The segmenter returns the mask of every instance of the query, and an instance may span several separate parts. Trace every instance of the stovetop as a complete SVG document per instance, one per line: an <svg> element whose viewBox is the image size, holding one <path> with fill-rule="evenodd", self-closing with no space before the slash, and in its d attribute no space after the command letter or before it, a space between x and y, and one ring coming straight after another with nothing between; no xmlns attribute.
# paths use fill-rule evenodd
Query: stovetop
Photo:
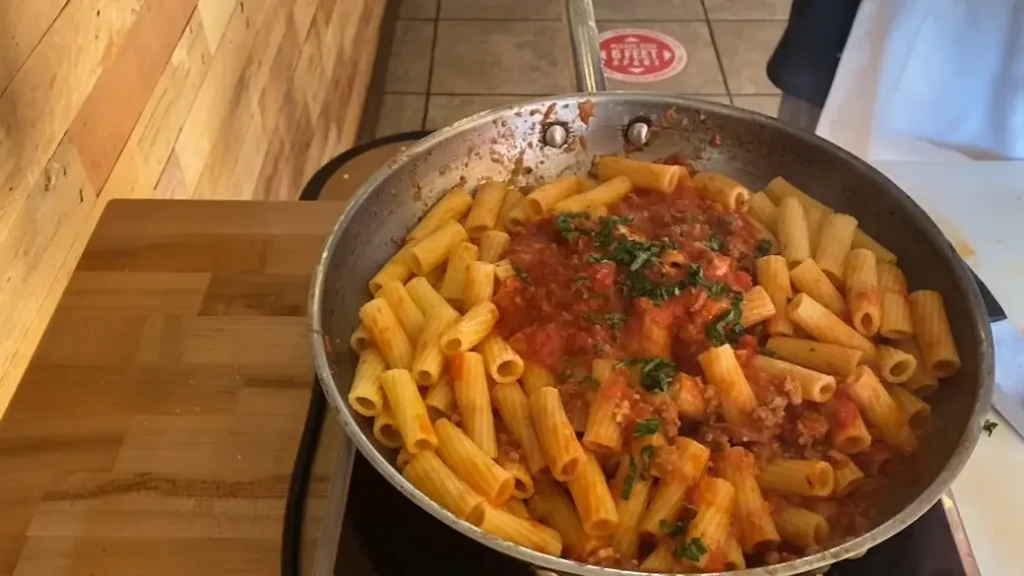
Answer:
<svg viewBox="0 0 1024 576"><path fill-rule="evenodd" d="M526 565L507 557L471 540L442 524L398 492L360 456L356 454L334 574L349 576L399 576L440 572L446 575L533 576L533 571ZM883 543L876 546L859 559L843 561L832 566L826 573L831 576L967 576L942 501L909 527Z"/></svg>

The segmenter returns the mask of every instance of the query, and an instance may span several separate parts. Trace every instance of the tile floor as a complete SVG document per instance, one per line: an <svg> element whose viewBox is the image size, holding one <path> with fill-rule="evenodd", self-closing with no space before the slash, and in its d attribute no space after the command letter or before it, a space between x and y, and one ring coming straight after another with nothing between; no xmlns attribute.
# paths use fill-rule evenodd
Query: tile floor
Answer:
<svg viewBox="0 0 1024 576"><path fill-rule="evenodd" d="M562 0L400 0L400 18L392 47L376 131L378 136L410 130L438 128L475 112L536 96L575 91L571 56ZM783 30L791 0L593 0L600 30L628 27L652 29L674 37L687 49L688 63L678 75L656 82L643 84L608 81L611 89L650 90L693 95L774 115L779 107L779 93L765 75L765 64Z"/></svg>

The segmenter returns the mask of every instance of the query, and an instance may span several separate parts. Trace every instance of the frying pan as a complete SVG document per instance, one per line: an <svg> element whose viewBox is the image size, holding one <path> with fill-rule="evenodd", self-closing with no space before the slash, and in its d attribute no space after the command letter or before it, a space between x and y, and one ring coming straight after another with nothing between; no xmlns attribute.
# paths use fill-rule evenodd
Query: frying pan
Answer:
<svg viewBox="0 0 1024 576"><path fill-rule="evenodd" d="M591 93L550 97L480 113L433 133L394 158L364 184L341 217L322 252L311 292L311 317L315 363L322 388L351 441L388 482L444 524L485 545L534 566L566 574L613 576L640 573L588 565L547 556L489 535L450 514L405 481L394 463L395 451L379 445L372 434L372 422L351 410L346 401L356 360L348 348L348 337L359 325L358 308L369 299L367 281L397 251L397 242L444 193L457 184L473 184L490 178L522 186L536 185L562 174L587 172L594 155L628 151L645 160L682 152L698 170L721 171L755 190L779 175L837 211L855 215L863 229L896 253L912 287L930 287L942 293L963 363L961 371L929 398L936 423L935 431L924 440L914 479L888 487L880 505L882 521L862 536L816 554L773 566L748 570L745 574L780 576L806 573L863 552L909 525L937 501L963 467L978 439L993 390L993 349L983 301L968 269L931 219L901 189L867 163L824 140L753 112L678 96L647 93L597 92L602 85L590 0L568 0L578 83Z"/></svg>

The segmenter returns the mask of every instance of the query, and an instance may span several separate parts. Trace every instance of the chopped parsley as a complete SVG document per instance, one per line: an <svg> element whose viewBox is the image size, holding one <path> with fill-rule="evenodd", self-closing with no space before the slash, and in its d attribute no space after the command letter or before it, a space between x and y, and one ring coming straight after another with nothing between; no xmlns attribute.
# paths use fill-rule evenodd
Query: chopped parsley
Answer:
<svg viewBox="0 0 1024 576"><path fill-rule="evenodd" d="M512 264L512 268L517 277L518 277L527 284L532 285L532 281L530 277L522 268L517 265Z"/></svg>
<svg viewBox="0 0 1024 576"><path fill-rule="evenodd" d="M640 385L649 392L666 392L676 372L676 365L670 361L657 357L655 358L632 358L621 361L616 366L620 368L630 366L641 366Z"/></svg>
<svg viewBox="0 0 1024 576"><path fill-rule="evenodd" d="M586 283L590 280L586 273L575 274L571 280L574 285L578 285Z"/></svg>
<svg viewBox="0 0 1024 576"><path fill-rule="evenodd" d="M650 473L651 461L657 448L653 445L646 445L641 449L640 453L642 464L642 468L641 473L644 478L648 478Z"/></svg>
<svg viewBox="0 0 1024 576"><path fill-rule="evenodd" d="M634 459L630 457L627 474L624 479L622 494L622 499L629 501L638 472L638 468Z"/></svg>
<svg viewBox="0 0 1024 576"><path fill-rule="evenodd" d="M661 419L656 417L637 421L634 428L633 437L639 437L650 436L658 432L661 426Z"/></svg>
<svg viewBox="0 0 1024 576"><path fill-rule="evenodd" d="M685 533L688 523L689 522L670 522L662 519L659 524L660 530L670 538L674 538Z"/></svg>
<svg viewBox="0 0 1024 576"><path fill-rule="evenodd" d="M760 258L771 254L772 246L772 242L767 239L761 239L756 243L755 253L755 257Z"/></svg>
<svg viewBox="0 0 1024 576"><path fill-rule="evenodd" d="M581 316L584 320L593 324L606 326L610 328L615 339L618 339L618 327L626 322L626 317L623 313L612 312L599 316L591 312L584 312Z"/></svg>
<svg viewBox="0 0 1024 576"><path fill-rule="evenodd" d="M595 389L600 387L600 383L597 379L590 375L586 375L581 379L581 383L587 386Z"/></svg>
<svg viewBox="0 0 1024 576"><path fill-rule="evenodd" d="M684 558L698 563L702 557L709 550L700 537L690 539L681 545L675 548L674 555L677 558Z"/></svg>
<svg viewBox="0 0 1024 576"><path fill-rule="evenodd" d="M743 295L737 292L733 297L730 309L718 315L709 322L705 329L705 335L709 344L716 347L734 341L745 332L740 322L742 318L742 309Z"/></svg>
<svg viewBox="0 0 1024 576"><path fill-rule="evenodd" d="M573 242L581 236L581 232L577 230L574 224L576 219L585 219L588 217L586 213L578 212L564 212L557 215L554 221L555 227L568 242Z"/></svg>
<svg viewBox="0 0 1024 576"><path fill-rule="evenodd" d="M703 243L708 249L716 252L720 251L724 247L724 243L721 237L716 234L712 234L708 239L703 242Z"/></svg>
<svg viewBox="0 0 1024 576"><path fill-rule="evenodd" d="M983 431L990 437L999 424L997 422L987 419L986 419L982 427Z"/></svg>

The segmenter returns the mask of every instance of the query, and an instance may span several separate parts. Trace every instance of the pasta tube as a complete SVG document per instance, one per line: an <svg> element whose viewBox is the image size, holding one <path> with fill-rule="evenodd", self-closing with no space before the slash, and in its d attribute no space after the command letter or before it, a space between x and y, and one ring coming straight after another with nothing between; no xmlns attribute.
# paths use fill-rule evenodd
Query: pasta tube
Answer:
<svg viewBox="0 0 1024 576"><path fill-rule="evenodd" d="M672 464L669 468L672 474L662 478L652 496L651 501L641 521L639 530L641 534L650 537L656 537L661 534L661 522L675 522L686 499L687 492L701 476L708 462L711 453L708 448L690 438L679 436L672 447L660 450Z"/></svg>
<svg viewBox="0 0 1024 576"><path fill-rule="evenodd" d="M498 220L504 199L509 189L505 184L497 182L487 182L479 186L474 200L465 222L465 228L470 238L475 240L481 237L487 231L495 228Z"/></svg>
<svg viewBox="0 0 1024 576"><path fill-rule="evenodd" d="M827 214L833 212L830 208L800 190L781 177L776 177L766 186L765 191L771 199L778 204L784 197L794 197L801 201L807 210L822 214ZM855 233L851 248L865 248L875 253L879 261L896 262L896 256L864 232L858 229Z"/></svg>
<svg viewBox="0 0 1024 576"><path fill-rule="evenodd" d="M835 481L833 495L840 498L848 494L858 487L864 480L864 474L856 464L847 455L835 450L831 450L825 455L832 466L834 471Z"/></svg>
<svg viewBox="0 0 1024 576"><path fill-rule="evenodd" d="M846 324L826 308L806 294L798 294L790 303L788 309L789 316L793 322L805 330L816 339L824 342L861 350L864 354L863 361L870 362L874 360L876 353L875 345L868 339Z"/></svg>
<svg viewBox="0 0 1024 576"><path fill-rule="evenodd" d="M724 570L729 571L746 570L746 560L742 549L738 541L734 536L730 535L725 541L722 548L724 555Z"/></svg>
<svg viewBox="0 0 1024 576"><path fill-rule="evenodd" d="M819 547L825 543L829 534L829 526L827 520L822 516L807 509L796 506L789 506L773 514L778 530L784 541L803 550L813 547Z"/></svg>
<svg viewBox="0 0 1024 576"><path fill-rule="evenodd" d="M784 257L776 255L769 255L758 259L756 263L758 283L768 293L776 312L767 321L766 327L769 334L791 336L793 332L793 326L788 317L786 310L789 300L793 296L788 267Z"/></svg>
<svg viewBox="0 0 1024 576"><path fill-rule="evenodd" d="M851 454L865 451L870 447L872 440L856 403L844 394L836 396L825 405L823 412L829 425L830 436L832 445L840 452L847 454Z"/></svg>
<svg viewBox="0 0 1024 576"><path fill-rule="evenodd" d="M386 362L381 354L376 349L368 349L360 355L348 396L349 405L360 414L369 417L375 416L381 412L384 402L384 395L378 378L387 368Z"/></svg>
<svg viewBox="0 0 1024 576"><path fill-rule="evenodd" d="M446 194L419 222L406 236L406 241L412 243L422 240L450 223L459 221L470 209L473 203L473 198L464 188L455 187Z"/></svg>
<svg viewBox="0 0 1024 576"><path fill-rule="evenodd" d="M557 531L538 522L519 518L510 513L485 503L483 507L483 518L479 527L484 531L524 547L553 556L560 556L562 549L562 537Z"/></svg>
<svg viewBox="0 0 1024 576"><path fill-rule="evenodd" d="M836 377L802 367L795 364L761 355L754 355L750 362L751 366L764 373L790 378L800 386L802 399L809 401L820 403L828 401L836 392Z"/></svg>
<svg viewBox="0 0 1024 576"><path fill-rule="evenodd" d="M413 349L408 337L402 328L395 314L383 298L375 298L361 307L359 311L360 318L371 334L386 362L392 368L410 368L413 357Z"/></svg>
<svg viewBox="0 0 1024 576"><path fill-rule="evenodd" d="M388 448L400 448L403 444L403 440L400 432L398 428L396 418L389 405L385 402L380 412L374 417L373 432L374 436L380 444Z"/></svg>
<svg viewBox="0 0 1024 576"><path fill-rule="evenodd" d="M775 315L777 311L771 297L763 286L756 286L745 293L741 308L742 314L740 323L745 328L755 325L771 318Z"/></svg>
<svg viewBox="0 0 1024 576"><path fill-rule="evenodd" d="M863 355L863 351L847 347L804 339L781 337L771 337L766 344L766 348L780 359L814 370L839 377L846 377L853 373Z"/></svg>
<svg viewBox="0 0 1024 576"><path fill-rule="evenodd" d="M702 569L707 566L709 558L722 549L726 539L729 535L735 500L735 490L729 482L723 479L705 476L696 485L693 497L693 504L697 511L696 516L691 520L686 533L686 540L690 543L699 539L703 544L706 552L700 555L695 564Z"/></svg>
<svg viewBox="0 0 1024 576"><path fill-rule="evenodd" d="M527 216L530 220L538 219L551 210L560 202L578 193L580 188L580 183L578 177L569 175L561 177L547 184L540 186L525 197L522 204Z"/></svg>
<svg viewBox="0 0 1024 576"><path fill-rule="evenodd" d="M427 408L431 421L434 421L442 417L448 417L454 412L455 406L455 399L453 385L450 376L444 375L439 379L437 383L430 387L424 398L424 402Z"/></svg>
<svg viewBox="0 0 1024 576"><path fill-rule="evenodd" d="M745 422L750 412L757 407L757 401L749 384L736 358L733 348L726 344L715 348L711 348L698 356L698 360L708 383L717 389L723 414L727 422L733 424L741 424Z"/></svg>
<svg viewBox="0 0 1024 576"><path fill-rule="evenodd" d="M933 393L938 387L938 379L928 368L923 361L920 348L915 338L895 341L894 346L910 354L915 360L916 367L911 377L901 385L916 395L923 397Z"/></svg>
<svg viewBox="0 0 1024 576"><path fill-rule="evenodd" d="M923 432L928 430L932 424L932 410L929 404L907 390L899 386L894 386L889 389L890 394L907 418L911 429L916 432Z"/></svg>
<svg viewBox="0 0 1024 576"><path fill-rule="evenodd" d="M457 517L478 526L483 522L485 501L483 497L474 491L443 463L434 451L426 451L415 455L402 471L403 477L419 490Z"/></svg>
<svg viewBox="0 0 1024 576"><path fill-rule="evenodd" d="M434 423L438 441L437 451L443 462L470 487L495 506L502 506L512 495L515 482L513 476L481 450L470 437L446 418L441 418Z"/></svg>
<svg viewBox="0 0 1024 576"><path fill-rule="evenodd" d="M502 467L514 480L512 494L515 498L522 499L528 498L533 494L534 488L533 478L526 466L522 462L513 459L507 456L501 455L498 460L498 465Z"/></svg>
<svg viewBox="0 0 1024 576"><path fill-rule="evenodd" d="M843 287L844 279L844 262L851 249L853 238L858 226L858 221L850 215L834 213L824 218L814 258L816 263L834 285Z"/></svg>
<svg viewBox="0 0 1024 576"><path fill-rule="evenodd" d="M465 284L463 298L464 305L468 309L481 303L491 301L494 291L495 265L487 262L473 261L467 264L465 274Z"/></svg>
<svg viewBox="0 0 1024 576"><path fill-rule="evenodd" d="M614 391L621 390L628 380L627 374L615 368L616 361L609 359L595 359L592 363L591 375L598 383L598 393L591 403L585 430L582 440L583 445L592 451L616 453L622 449L622 425L616 420L617 397Z"/></svg>
<svg viewBox="0 0 1024 576"><path fill-rule="evenodd" d="M790 270L790 278L797 291L806 294L824 306L839 318L846 318L849 314L848 308L844 298L824 273L813 260L807 260Z"/></svg>
<svg viewBox="0 0 1024 576"><path fill-rule="evenodd" d="M633 185L627 177L619 176L602 183L593 189L567 198L555 204L553 208L553 212L587 212L594 208L607 206L621 200L633 190Z"/></svg>
<svg viewBox="0 0 1024 576"><path fill-rule="evenodd" d="M913 321L907 296L907 285L906 280L901 270L893 264L884 262L877 262L877 276L879 288L881 292L881 320L879 332L883 337L898 340L914 337Z"/></svg>
<svg viewBox="0 0 1024 576"><path fill-rule="evenodd" d="M721 173L704 171L696 173L691 180L691 184L697 189L698 196L722 206L730 210L744 211L750 196L750 191L738 182Z"/></svg>
<svg viewBox="0 0 1024 576"><path fill-rule="evenodd" d="M754 220L758 222L773 234L776 230L778 213L778 208L772 200L765 192L761 191L751 195L747 203L747 214Z"/></svg>
<svg viewBox="0 0 1024 576"><path fill-rule="evenodd" d="M780 243L780 250L782 255L791 267L795 266L811 258L811 250L808 226L808 219L803 207L797 199L785 198L780 203L778 208L777 229L776 234Z"/></svg>
<svg viewBox="0 0 1024 576"><path fill-rule="evenodd" d="M612 496L603 472L595 456L589 452L585 452L583 460L578 472L568 480L567 484L579 514L584 532L592 536L610 536L616 531L619 521L615 501Z"/></svg>
<svg viewBox="0 0 1024 576"><path fill-rule="evenodd" d="M676 546L674 540L667 538L661 538L655 548L643 561L639 567L640 571L659 573L669 573L673 571L675 566L674 553Z"/></svg>
<svg viewBox="0 0 1024 576"><path fill-rule="evenodd" d="M517 517L526 520L534 520L526 505L522 499L514 498L508 500L503 508L504 510Z"/></svg>
<svg viewBox="0 0 1024 576"><path fill-rule="evenodd" d="M537 478L534 495L527 500L527 506L534 517L550 525L562 535L565 549L572 558L584 562L598 549L605 545L602 539L587 535L584 531L574 504L557 483L549 479Z"/></svg>
<svg viewBox="0 0 1024 576"><path fill-rule="evenodd" d="M524 372L524 361L499 334L489 334L477 347L478 351L482 354L488 373L493 380L500 383L515 382Z"/></svg>
<svg viewBox="0 0 1024 576"><path fill-rule="evenodd" d="M834 488L834 471L828 463L818 460L804 460L779 458L763 466L758 476L758 482L761 488L787 495L802 496L827 496L831 494Z"/></svg>
<svg viewBox="0 0 1024 576"><path fill-rule="evenodd" d="M406 449L412 454L435 449L439 443L423 400L410 373L404 369L391 369L378 376L384 390Z"/></svg>
<svg viewBox="0 0 1024 576"><path fill-rule="evenodd" d="M404 469L412 459L413 455L409 453L403 446L396 457L395 465L401 470L405 470Z"/></svg>
<svg viewBox="0 0 1024 576"><path fill-rule="evenodd" d="M457 315L457 311L440 294L433 286L426 277L418 276L406 282L405 289L425 317L428 317L435 309L444 308L449 310Z"/></svg>
<svg viewBox="0 0 1024 576"><path fill-rule="evenodd" d="M468 240L468 235L464 228L457 222L451 221L421 240L410 248L409 264L413 272L420 275L425 275L438 267L448 259L450 253L460 244Z"/></svg>
<svg viewBox="0 0 1024 576"><path fill-rule="evenodd" d="M466 289L466 283L467 267L469 263L477 260L479 251L477 246L468 242L462 242L452 250L441 286L440 293L445 299L456 305L463 305Z"/></svg>
<svg viewBox="0 0 1024 576"><path fill-rule="evenodd" d="M444 368L444 354L441 348L441 335L447 331L458 319L458 314L450 307L436 309L429 315L421 338L416 348L412 365L412 372L417 383L422 386L432 386L436 384Z"/></svg>
<svg viewBox="0 0 1024 576"><path fill-rule="evenodd" d="M844 386L845 391L856 402L867 421L882 434L882 438L890 445L906 452L914 451L917 447L916 438L910 428L905 415L879 381L872 370L864 366L859 366L852 377Z"/></svg>
<svg viewBox="0 0 1024 576"><path fill-rule="evenodd" d="M498 320L498 310L492 302L484 302L471 308L441 336L440 340L442 349L446 354L454 354L460 352L466 352L481 342L491 330Z"/></svg>
<svg viewBox="0 0 1024 576"><path fill-rule="evenodd" d="M694 420L703 421L706 417L706 401L704 395L705 391L703 383L697 378L681 372L677 372L673 379L673 385L670 389L670 393L681 415Z"/></svg>
<svg viewBox="0 0 1024 576"><path fill-rule="evenodd" d="M350 337L350 347L355 353L360 354L366 350L374 347L375 346L368 330L362 322Z"/></svg>
<svg viewBox="0 0 1024 576"><path fill-rule="evenodd" d="M506 231L510 229L507 222L508 217L515 209L521 205L522 201L525 197L518 189L511 189L506 194L502 204L498 220L495 229L499 231Z"/></svg>
<svg viewBox="0 0 1024 576"><path fill-rule="evenodd" d="M510 237L507 232L496 230L490 230L480 235L479 251L479 258L481 262L495 263L501 260L510 242Z"/></svg>
<svg viewBox="0 0 1024 576"><path fill-rule="evenodd" d="M584 467L585 453L565 412L558 389L545 387L534 391L529 396L530 408L536 434L553 476L558 480L567 481L574 477Z"/></svg>
<svg viewBox="0 0 1024 576"><path fill-rule="evenodd" d="M529 401L518 383L514 382L498 383L493 387L491 392L493 402L502 420L520 446L524 454L531 472L536 475L547 466L539 441L535 432L530 413Z"/></svg>
<svg viewBox="0 0 1024 576"><path fill-rule="evenodd" d="M557 383L553 374L542 365L528 361L524 361L524 371L521 377L523 388L528 396L532 396L533 392L541 388L548 387L555 387Z"/></svg>
<svg viewBox="0 0 1024 576"><path fill-rule="evenodd" d="M844 279L846 286L847 301L850 309L852 325L862 335L870 337L876 333L881 322L881 301L877 278L876 258L874 254L864 249L855 249L850 251L846 258Z"/></svg>
<svg viewBox="0 0 1024 576"><path fill-rule="evenodd" d="M413 271L411 265L411 251L413 244L410 243L401 248L371 279L369 283L370 293L376 296L385 282L392 281L404 282L411 276Z"/></svg>
<svg viewBox="0 0 1024 576"><path fill-rule="evenodd" d="M641 478L634 478L629 498L623 498L622 487L630 473L630 456L624 454L620 459L620 463L614 484L613 494L616 498L616 509L619 520L619 525L612 537L612 547L621 559L627 561L634 561L638 558L640 538L639 526L648 504L652 482Z"/></svg>
<svg viewBox="0 0 1024 576"><path fill-rule="evenodd" d="M475 352L465 352L452 357L450 367L454 380L453 389L465 432L488 457L496 458L498 453L496 435L490 395L482 356Z"/></svg>
<svg viewBox="0 0 1024 576"><path fill-rule="evenodd" d="M417 343L423 331L426 319L409 294L402 283L398 281L388 281L381 286L380 294L395 314L404 331L412 344Z"/></svg>
<svg viewBox="0 0 1024 576"><path fill-rule="evenodd" d="M900 349L885 345L878 345L877 363L880 376L886 381L892 383L903 383L910 379L916 370L917 366L917 362L914 356Z"/></svg>
<svg viewBox="0 0 1024 576"><path fill-rule="evenodd" d="M946 378L956 373L961 368L961 361L955 344L941 293L931 290L918 290L909 295L909 300L915 333L925 367L938 378Z"/></svg>
<svg viewBox="0 0 1024 576"><path fill-rule="evenodd" d="M743 447L731 447L724 451L716 464L716 469L719 476L728 481L735 488L735 510L738 538L743 550L752 553L758 552L775 545L781 540L772 519L770 509L761 492L756 475L756 465L753 455Z"/></svg>
<svg viewBox="0 0 1024 576"><path fill-rule="evenodd" d="M658 164L640 161L614 156L598 156L594 162L594 171L599 180L607 181L618 176L624 176L630 180L635 187L654 190L665 193L671 193L675 191L678 185L689 181L689 175L682 166Z"/></svg>

